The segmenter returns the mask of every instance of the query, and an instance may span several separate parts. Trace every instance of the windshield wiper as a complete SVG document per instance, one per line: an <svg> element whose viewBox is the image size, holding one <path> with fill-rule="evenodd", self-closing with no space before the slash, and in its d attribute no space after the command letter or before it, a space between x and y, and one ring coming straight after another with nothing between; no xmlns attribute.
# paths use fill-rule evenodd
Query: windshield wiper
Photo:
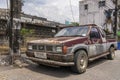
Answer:
<svg viewBox="0 0 120 80"><path fill-rule="evenodd" d="M71 37L69 36L54 36L57 37Z"/></svg>
<svg viewBox="0 0 120 80"><path fill-rule="evenodd" d="M81 35L72 35L72 37L84 37Z"/></svg>

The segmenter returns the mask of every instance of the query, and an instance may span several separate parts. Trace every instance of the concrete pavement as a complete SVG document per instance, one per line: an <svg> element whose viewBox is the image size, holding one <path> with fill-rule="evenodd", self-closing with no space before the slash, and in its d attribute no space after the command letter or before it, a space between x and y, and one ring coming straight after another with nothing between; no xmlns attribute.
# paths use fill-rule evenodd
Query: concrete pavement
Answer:
<svg viewBox="0 0 120 80"><path fill-rule="evenodd" d="M54 67L42 66L37 66L39 65L32 63L28 64L27 63L25 67L20 69L21 68L11 69L1 71L1 66L0 69L0 80L120 80L120 51L116 51L116 56L115 60L107 60L106 58L102 58L97 60L90 63L88 67L86 72L82 74L77 74L72 72L69 67L53 68Z"/></svg>

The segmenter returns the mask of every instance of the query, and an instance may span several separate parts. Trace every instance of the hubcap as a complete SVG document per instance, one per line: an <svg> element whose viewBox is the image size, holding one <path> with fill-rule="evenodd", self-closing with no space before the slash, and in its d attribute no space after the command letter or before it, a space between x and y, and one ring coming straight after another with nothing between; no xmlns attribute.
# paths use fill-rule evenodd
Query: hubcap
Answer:
<svg viewBox="0 0 120 80"><path fill-rule="evenodd" d="M87 59L86 55L83 54L85 53L83 53L80 58L80 64L81 68L85 68L87 63Z"/></svg>
<svg viewBox="0 0 120 80"><path fill-rule="evenodd" d="M111 52L113 59L115 57L115 53L113 48L111 51Z"/></svg>

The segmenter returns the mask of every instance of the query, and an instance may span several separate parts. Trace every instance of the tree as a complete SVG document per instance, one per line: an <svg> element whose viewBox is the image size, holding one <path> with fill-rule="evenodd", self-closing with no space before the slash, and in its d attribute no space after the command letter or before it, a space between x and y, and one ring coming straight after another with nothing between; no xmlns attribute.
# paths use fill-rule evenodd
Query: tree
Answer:
<svg viewBox="0 0 120 80"><path fill-rule="evenodd" d="M71 22L71 24L69 25L73 26L77 26L81 25L77 22Z"/></svg>
<svg viewBox="0 0 120 80"><path fill-rule="evenodd" d="M20 31L21 36L21 40L24 45L25 43L27 35L28 36L32 35L34 32L35 31L31 29L30 31L30 29L22 28Z"/></svg>
<svg viewBox="0 0 120 80"><path fill-rule="evenodd" d="M34 30L26 29L27 28L22 28L20 32L22 36L24 36L25 37L30 35L34 33Z"/></svg>

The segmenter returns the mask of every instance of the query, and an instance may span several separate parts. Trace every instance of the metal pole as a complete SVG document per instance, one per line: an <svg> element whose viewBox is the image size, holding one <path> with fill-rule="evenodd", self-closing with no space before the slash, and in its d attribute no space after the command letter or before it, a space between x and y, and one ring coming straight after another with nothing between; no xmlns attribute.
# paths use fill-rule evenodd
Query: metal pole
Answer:
<svg viewBox="0 0 120 80"><path fill-rule="evenodd" d="M117 27L117 23L118 19L117 21L118 13L118 0L116 0L115 3L115 25L114 30L114 34L116 37Z"/></svg>
<svg viewBox="0 0 120 80"><path fill-rule="evenodd" d="M10 20L9 33L9 44L10 50L10 54L13 54L13 30L12 32L13 24L13 0L10 0Z"/></svg>

